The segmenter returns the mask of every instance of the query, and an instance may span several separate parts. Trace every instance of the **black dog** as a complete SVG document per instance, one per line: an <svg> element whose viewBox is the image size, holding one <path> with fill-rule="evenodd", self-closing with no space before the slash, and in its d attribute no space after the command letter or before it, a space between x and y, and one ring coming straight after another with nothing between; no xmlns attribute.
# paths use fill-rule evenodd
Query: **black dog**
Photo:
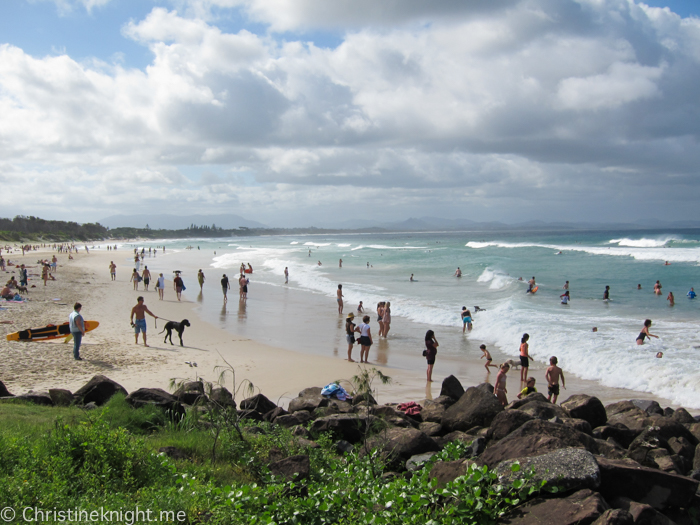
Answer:
<svg viewBox="0 0 700 525"><path fill-rule="evenodd" d="M171 345L173 345L172 338L172 332L173 330L177 332L180 340L180 345L183 346L182 334L183 334L185 327L191 326L189 320L185 319L180 322L168 321L165 325L163 331L159 332L162 333L167 331L164 341L164 344L170 338Z"/></svg>

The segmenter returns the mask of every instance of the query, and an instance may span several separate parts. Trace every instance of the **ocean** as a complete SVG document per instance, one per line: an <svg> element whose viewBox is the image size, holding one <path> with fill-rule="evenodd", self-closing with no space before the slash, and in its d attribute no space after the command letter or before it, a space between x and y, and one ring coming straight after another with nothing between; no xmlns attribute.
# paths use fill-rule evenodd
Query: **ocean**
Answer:
<svg viewBox="0 0 700 525"><path fill-rule="evenodd" d="M190 296L201 304L202 315L220 320L221 326L235 333L308 354L347 354L342 320L337 314L335 299L338 283L343 285L346 315L362 300L376 330L376 303L390 300L394 322L387 342L377 345L378 362L392 366L420 366L425 329L433 329L440 342L439 354L457 360L462 356L479 357L478 345L485 342L497 362L517 356L521 334L530 333L530 351L541 371L553 354L565 372L603 385L649 393L690 408L700 409L700 298L692 300L685 296L691 287L700 288L700 230L636 231L530 231L502 232L484 231L270 236L147 242L144 246L166 245L166 253L145 260L150 269L172 278L172 270L181 269ZM241 262L253 266L248 304L238 305L236 279ZM651 333L660 336L641 346L634 343L646 318L652 319ZM474 319L473 332L462 336L460 314L463 305L471 309ZM233 280L228 305L222 305L219 281L223 272ZM122 268L129 266L135 244L121 246ZM195 272L201 267L208 279L200 295ZM559 298L568 279L571 303L563 307ZM536 294L526 294L528 280L535 275L539 288ZM663 295L653 294L653 285L659 279ZM610 301L603 301L604 286L610 286ZM289 285L284 285L283 268L289 267ZM674 293L676 304L670 308L667 293ZM462 271L462 278L453 276L458 266Z"/></svg>

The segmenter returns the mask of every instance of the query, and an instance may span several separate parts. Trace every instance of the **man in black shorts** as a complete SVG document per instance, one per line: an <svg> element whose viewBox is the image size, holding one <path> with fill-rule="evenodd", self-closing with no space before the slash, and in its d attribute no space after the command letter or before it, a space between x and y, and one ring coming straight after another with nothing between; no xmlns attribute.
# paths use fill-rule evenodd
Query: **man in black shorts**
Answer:
<svg viewBox="0 0 700 525"><path fill-rule="evenodd" d="M223 276L221 280L221 284L224 298L224 302L227 302L227 293L230 288L229 280L225 273Z"/></svg>

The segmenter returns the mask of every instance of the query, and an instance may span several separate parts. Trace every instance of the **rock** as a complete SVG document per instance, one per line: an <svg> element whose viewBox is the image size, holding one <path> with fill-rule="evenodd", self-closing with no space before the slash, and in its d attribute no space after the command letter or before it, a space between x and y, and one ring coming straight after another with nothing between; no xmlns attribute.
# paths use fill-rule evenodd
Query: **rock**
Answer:
<svg viewBox="0 0 700 525"><path fill-rule="evenodd" d="M418 429L422 432L431 437L436 436L441 434L442 430L442 425L438 423L430 422L424 422L419 425Z"/></svg>
<svg viewBox="0 0 700 525"><path fill-rule="evenodd" d="M126 398L126 402L135 408L140 408L146 405L153 405L169 413L171 417L178 419L183 417L185 413L184 407L179 402L175 396L159 388L141 388L129 394Z"/></svg>
<svg viewBox="0 0 700 525"><path fill-rule="evenodd" d="M476 426L488 427L491 423L497 414L503 411L502 405L494 395L488 392L488 388L480 385L479 387L469 387L458 401L447 409L442 419L443 426L449 431L459 430L465 431Z"/></svg>
<svg viewBox="0 0 700 525"><path fill-rule="evenodd" d="M662 471L675 474L682 475L684 471L682 467L680 467L676 460L680 456L670 456L667 451L659 451L661 452L665 452L665 454L661 454L652 458L656 466Z"/></svg>
<svg viewBox="0 0 700 525"><path fill-rule="evenodd" d="M337 452L341 454L348 454L352 452L354 448L352 444L347 441L343 440L339 440L334 443L334 447Z"/></svg>
<svg viewBox="0 0 700 525"><path fill-rule="evenodd" d="M684 424L691 424L696 422L694 418L691 414L687 412L687 410L681 407L675 411L671 419L679 423Z"/></svg>
<svg viewBox="0 0 700 525"><path fill-rule="evenodd" d="M87 404L93 401L96 405L100 406L107 402L115 393L122 393L125 397L129 394L122 386L103 375L96 375L82 387L74 393L74 398L78 404Z"/></svg>
<svg viewBox="0 0 700 525"><path fill-rule="evenodd" d="M557 405L547 402L534 401L526 404L517 409L530 415L537 419L548 420L554 417L564 418L568 418L569 416L568 412L564 409Z"/></svg>
<svg viewBox="0 0 700 525"><path fill-rule="evenodd" d="M460 441L470 443L476 438L473 435L458 431L454 431L447 434L443 436L433 436L434 441L435 440L439 447L444 447L448 443L454 441Z"/></svg>
<svg viewBox="0 0 700 525"><path fill-rule="evenodd" d="M668 407L665 407L663 410L663 416L671 418L673 416L675 412L672 408Z"/></svg>
<svg viewBox="0 0 700 525"><path fill-rule="evenodd" d="M294 414L285 414L276 417L273 421L275 424L285 428L289 428L303 424L298 417Z"/></svg>
<svg viewBox="0 0 700 525"><path fill-rule="evenodd" d="M379 405L375 406L370 406L370 413L373 415L384 418L399 417L403 416L404 414L396 409L394 406L384 405Z"/></svg>
<svg viewBox="0 0 700 525"><path fill-rule="evenodd" d="M695 452L695 448L686 438L682 437L677 438L673 437L668 440L668 445L672 452L681 456L692 462Z"/></svg>
<svg viewBox="0 0 700 525"><path fill-rule="evenodd" d="M405 461L412 456L429 452L438 452L439 448L436 442L419 430L411 428L391 428L386 431L374 436L367 441L367 450L378 449L388 457Z"/></svg>
<svg viewBox="0 0 700 525"><path fill-rule="evenodd" d="M256 410L238 410L237 413L239 419L244 420L249 420L263 422L263 414L262 414Z"/></svg>
<svg viewBox="0 0 700 525"><path fill-rule="evenodd" d="M665 455L669 455L669 444L660 434L658 427L650 427L638 435L633 441L628 448L627 456L642 465L653 467L657 466L650 455L649 457L650 452L659 449L665 450Z"/></svg>
<svg viewBox="0 0 700 525"><path fill-rule="evenodd" d="M625 457L628 451L617 444L611 437L607 440L600 440L594 438L598 449L598 454L610 459L621 459Z"/></svg>
<svg viewBox="0 0 700 525"><path fill-rule="evenodd" d="M212 389L209 397L209 401L222 408L229 407L236 408L237 406L230 391L224 387L220 386Z"/></svg>
<svg viewBox="0 0 700 525"><path fill-rule="evenodd" d="M262 394L257 394L249 398L243 400L240 404L240 408L244 410L255 410L263 414L274 410L277 406L265 396Z"/></svg>
<svg viewBox="0 0 700 525"><path fill-rule="evenodd" d="M440 395L442 396L446 396L455 400L459 400L465 391L461 383L453 374L443 380Z"/></svg>
<svg viewBox="0 0 700 525"><path fill-rule="evenodd" d="M12 397L12 399L23 401L38 405L47 406L53 406L53 402L52 399L48 393L27 393Z"/></svg>
<svg viewBox="0 0 700 525"><path fill-rule="evenodd" d="M472 442L469 448L468 457L475 458L481 455L484 451L486 447L486 440L482 437L476 437Z"/></svg>
<svg viewBox="0 0 700 525"><path fill-rule="evenodd" d="M246 433L250 434L259 435L267 435L266 431L262 428L258 426L248 426L243 429Z"/></svg>
<svg viewBox="0 0 700 525"><path fill-rule="evenodd" d="M650 415L655 414L664 415L664 410L660 407L659 403L653 400L634 399L630 401L633 405Z"/></svg>
<svg viewBox="0 0 700 525"><path fill-rule="evenodd" d="M508 514L498 522L500 523L510 525L590 525L600 518L609 507L601 495L588 489L583 489L565 498L550 499L536 498L528 502Z"/></svg>
<svg viewBox="0 0 700 525"><path fill-rule="evenodd" d="M518 409L524 406L529 403L534 402L539 402L548 403L547 397L545 397L542 393L536 392L529 395L522 399L516 399L509 404L506 408L509 409Z"/></svg>
<svg viewBox="0 0 700 525"><path fill-rule="evenodd" d="M14 397L14 395L9 392L6 387L2 381L0 381L0 397Z"/></svg>
<svg viewBox="0 0 700 525"><path fill-rule="evenodd" d="M426 453L420 454L412 456L407 460L406 465L406 469L411 472L419 470L423 468L426 462L430 460L437 452L428 452Z"/></svg>
<svg viewBox="0 0 700 525"><path fill-rule="evenodd" d="M592 525L636 525L633 516L628 511L621 509L607 509Z"/></svg>
<svg viewBox="0 0 700 525"><path fill-rule="evenodd" d="M537 484L544 481L546 487L558 486L565 491L577 490L585 488L594 489L598 488L601 480L599 467L593 455L588 451L578 448L563 448L550 453L534 457L519 458L502 462L497 465L495 470L501 483L511 483L522 476L522 472L528 472L533 468L535 472L533 481ZM511 467L516 461L520 463L521 468L520 472L512 472Z"/></svg>
<svg viewBox="0 0 700 525"><path fill-rule="evenodd" d="M192 381L182 384L174 393L175 397L182 403L189 405L193 405L198 402L204 402L208 401L204 391L204 386L202 381Z"/></svg>
<svg viewBox="0 0 700 525"><path fill-rule="evenodd" d="M368 420L373 421L375 417L371 416L369 418L361 417L356 414L336 414L328 416L322 417L314 421L310 430L313 436L323 432L331 432L336 439L342 439L352 443L357 443L363 438L367 428Z"/></svg>
<svg viewBox="0 0 700 525"><path fill-rule="evenodd" d="M675 525L672 521L649 505L633 501L627 498L616 498L611 500L611 504L618 509L627 511L631 516L635 525Z"/></svg>
<svg viewBox="0 0 700 525"><path fill-rule="evenodd" d="M97 404L95 402L91 402L86 404L82 407L85 411L94 410L98 408Z"/></svg>
<svg viewBox="0 0 700 525"><path fill-rule="evenodd" d="M312 412L320 407L324 407L328 405L329 400L319 394L313 395L309 394L304 396L298 397L290 401L288 409L291 414L301 410Z"/></svg>
<svg viewBox="0 0 700 525"><path fill-rule="evenodd" d="M422 404L421 415L422 421L426 422L441 423L446 411L445 406L441 404L426 400L425 404Z"/></svg>
<svg viewBox="0 0 700 525"><path fill-rule="evenodd" d="M295 441L297 445L305 448L309 448L316 449L321 448L319 444L314 441L306 439L307 438L297 438Z"/></svg>
<svg viewBox="0 0 700 525"><path fill-rule="evenodd" d="M371 393L361 393L357 395L352 399L352 405L378 405Z"/></svg>
<svg viewBox="0 0 700 525"><path fill-rule="evenodd" d="M629 459L613 460L597 457L597 461L601 471L601 485L599 490L607 500L622 497L650 505L656 509L662 510L668 506L686 507L692 499L698 487L698 482L688 478L668 473L655 469L644 467Z"/></svg>
<svg viewBox="0 0 700 525"><path fill-rule="evenodd" d="M655 415L651 417L652 422L650 426L658 427L659 432L667 441L673 437L683 437L689 441L694 446L699 443L698 438L691 433L686 426L677 422L670 418Z"/></svg>
<svg viewBox="0 0 700 525"><path fill-rule="evenodd" d="M636 431L628 429L625 425L618 423L599 427L594 429L592 434L594 438L605 440L612 438L624 448L628 448L629 446L639 433Z"/></svg>
<svg viewBox="0 0 700 525"><path fill-rule="evenodd" d="M535 419L531 415L519 410L505 410L496 415L490 426L488 434L488 439L491 441L497 441L505 437L528 421Z"/></svg>
<svg viewBox="0 0 700 525"><path fill-rule="evenodd" d="M188 459L189 455L180 449L176 447L172 446L167 446L158 448L158 452L167 456L173 459L181 460Z"/></svg>
<svg viewBox="0 0 700 525"><path fill-rule="evenodd" d="M322 391L322 387L308 387L299 392L298 397L312 397L318 395L320 396Z"/></svg>
<svg viewBox="0 0 700 525"><path fill-rule="evenodd" d="M694 469L690 471L687 476L688 477L697 481L700 481L700 469Z"/></svg>
<svg viewBox="0 0 700 525"><path fill-rule="evenodd" d="M594 454L598 453L597 444L593 438L568 426L555 424L536 419L527 422L501 440L489 446L479 459L479 463L492 467L503 461L510 459L535 456L541 455L556 450L569 447L584 448Z"/></svg>
<svg viewBox="0 0 700 525"><path fill-rule="evenodd" d="M61 406L66 407L71 405L74 401L74 397L70 390L62 389L49 389L48 393L55 407L56 406Z"/></svg>
<svg viewBox="0 0 700 525"><path fill-rule="evenodd" d="M437 397L432 400L436 403L442 404L446 408L447 408L455 403L459 398L453 398L445 395L441 395Z"/></svg>
<svg viewBox="0 0 700 525"><path fill-rule="evenodd" d="M608 419L608 425L613 425L617 423L623 424L627 428L640 432L645 428L651 425L652 421L647 412L637 407L630 401L624 401L606 406L606 412Z"/></svg>
<svg viewBox="0 0 700 525"><path fill-rule="evenodd" d="M297 437L310 438L311 436L308 430L302 426L298 425L294 427L293 427L291 431L292 435Z"/></svg>
<svg viewBox="0 0 700 525"><path fill-rule="evenodd" d="M692 466L693 470L700 470L700 443L695 449L694 457Z"/></svg>
<svg viewBox="0 0 700 525"><path fill-rule="evenodd" d="M592 436L592 428L589 422L585 420L576 418L566 418L562 419L562 423L588 435Z"/></svg>
<svg viewBox="0 0 700 525"><path fill-rule="evenodd" d="M277 417L287 415L289 414L284 408L280 407L276 407L269 412L268 412L263 415L263 421L274 422Z"/></svg>
<svg viewBox="0 0 700 525"><path fill-rule="evenodd" d="M309 456L305 455L294 455L274 462L269 465L270 470L273 475L281 477L288 481L295 480L301 480L307 478L310 473L310 463Z"/></svg>
<svg viewBox="0 0 700 525"><path fill-rule="evenodd" d="M607 421L607 414L605 408L598 398L591 396L580 394L582 395L572 395L560 405L568 411L572 418L582 419L586 421L594 428L605 425Z"/></svg>
<svg viewBox="0 0 700 525"><path fill-rule="evenodd" d="M449 483L462 476L468 473L469 466L474 463L470 460L465 460L450 461L438 461L433 465L429 474L429 479L437 478L438 482L437 486L440 488L444 488Z"/></svg>

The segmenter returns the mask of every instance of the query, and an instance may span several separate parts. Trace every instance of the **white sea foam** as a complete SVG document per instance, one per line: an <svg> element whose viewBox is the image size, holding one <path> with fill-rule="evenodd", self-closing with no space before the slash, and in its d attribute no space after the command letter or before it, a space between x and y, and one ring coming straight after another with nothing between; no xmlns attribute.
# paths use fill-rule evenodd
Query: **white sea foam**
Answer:
<svg viewBox="0 0 700 525"><path fill-rule="evenodd" d="M305 244L304 242L304 246L311 246L322 247L329 246L332 244L330 243L322 243L306 242Z"/></svg>
<svg viewBox="0 0 700 525"><path fill-rule="evenodd" d="M376 245L360 245L352 249L352 251L364 249L390 250L409 250L422 249L426 249L426 247L408 246L396 246Z"/></svg>
<svg viewBox="0 0 700 525"><path fill-rule="evenodd" d="M496 271L487 267L477 279L477 282L484 283L490 283L489 289L501 289L505 288L515 280L514 278L502 272Z"/></svg>
<svg viewBox="0 0 700 525"><path fill-rule="evenodd" d="M290 245L295 245L300 244L296 241L292 241L291 243L290 241Z"/></svg>
<svg viewBox="0 0 700 525"><path fill-rule="evenodd" d="M350 244L337 244L338 247L349 247L352 245Z"/></svg>
<svg viewBox="0 0 700 525"><path fill-rule="evenodd" d="M680 239L673 237L666 237L659 239L651 239L647 238L635 239L624 238L618 239L613 239L607 242L610 244L617 244L618 246L625 247L653 248L664 247L672 241L679 241Z"/></svg>

